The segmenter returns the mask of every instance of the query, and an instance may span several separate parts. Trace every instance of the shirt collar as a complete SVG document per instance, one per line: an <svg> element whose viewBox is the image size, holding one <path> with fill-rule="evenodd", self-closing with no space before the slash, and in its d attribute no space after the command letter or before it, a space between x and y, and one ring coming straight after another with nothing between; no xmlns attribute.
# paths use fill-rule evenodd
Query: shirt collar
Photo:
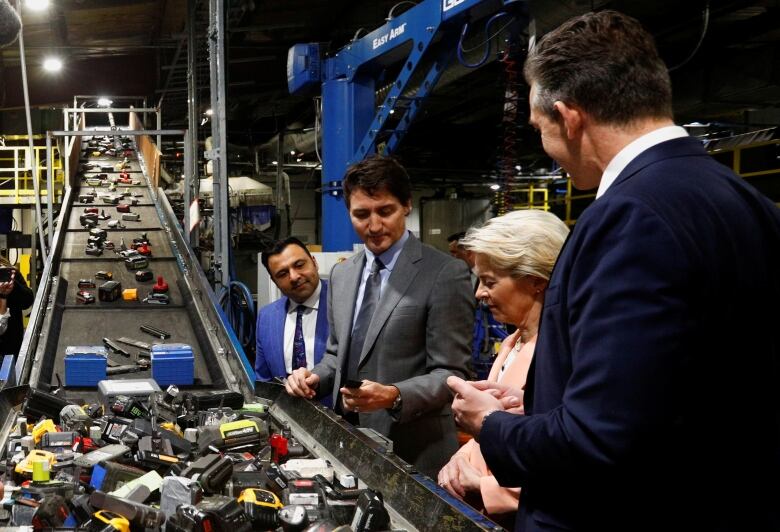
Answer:
<svg viewBox="0 0 780 532"><path fill-rule="evenodd" d="M301 304L298 303L293 300L288 298L288 307L287 312L290 313L296 311L297 307L302 305L307 308L318 310L319 304L322 285L322 281L320 281L317 287L310 297L306 301Z"/></svg>
<svg viewBox="0 0 780 532"><path fill-rule="evenodd" d="M688 136L686 130L679 126L673 125L659 128L636 139L623 148L610 162L602 175L596 196L597 199L601 197L614 182L628 164L643 152L652 147L663 142L674 139Z"/></svg>
<svg viewBox="0 0 780 532"><path fill-rule="evenodd" d="M392 271L397 260L404 245L409 238L410 233L407 229L401 237L388 249L379 255L379 259L381 260L388 272L392 272ZM367 247L366 250L366 268L370 269L374 262L375 256Z"/></svg>

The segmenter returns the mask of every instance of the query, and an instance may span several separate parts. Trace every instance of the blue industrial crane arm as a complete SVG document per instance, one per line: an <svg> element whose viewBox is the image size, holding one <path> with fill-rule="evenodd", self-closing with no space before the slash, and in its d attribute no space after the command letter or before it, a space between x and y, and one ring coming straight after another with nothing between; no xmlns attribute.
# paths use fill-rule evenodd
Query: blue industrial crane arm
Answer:
<svg viewBox="0 0 780 532"><path fill-rule="evenodd" d="M457 48L461 27L470 20L494 14L503 8L526 4L521 0L424 0L377 29L351 42L325 61L320 60L318 45L295 45L288 55L288 84L291 92L297 92L316 83L322 83L323 126L323 170L322 174L323 206L323 251L348 251L357 240L347 214L340 201L341 180L348 166L381 149L382 153L391 154L399 144L421 107L422 103L435 86ZM395 80L382 80L388 91L381 105L376 106L376 80L385 74L385 69L402 61L402 66ZM424 68L419 86L410 87L411 78Z"/></svg>

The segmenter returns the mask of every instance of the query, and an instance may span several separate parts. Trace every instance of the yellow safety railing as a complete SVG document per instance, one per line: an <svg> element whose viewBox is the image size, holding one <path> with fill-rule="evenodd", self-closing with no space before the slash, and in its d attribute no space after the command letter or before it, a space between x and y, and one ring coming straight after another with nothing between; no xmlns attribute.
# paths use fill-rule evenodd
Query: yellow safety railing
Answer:
<svg viewBox="0 0 780 532"><path fill-rule="evenodd" d="M27 135L4 136L5 145L0 144L0 200L4 203L12 203L21 204L34 202L34 184L33 180L34 168L27 141ZM33 149L37 170L37 176L39 187L39 193L42 197L48 194L47 185L46 145L34 145ZM64 189L64 163L56 144L53 148L53 186L56 194ZM34 141L46 140L44 135L33 135ZM12 142L19 145L8 145Z"/></svg>
<svg viewBox="0 0 780 532"><path fill-rule="evenodd" d="M512 197L519 197L520 201L515 201L512 205L512 210L533 209L537 209L549 211L555 206L560 205L564 205L563 221L569 226L573 226L576 222L576 218L573 218L573 203L577 201L585 201L595 199L595 193L591 193L575 194L572 184L571 179L566 177L566 193L562 196L554 196L550 199L550 193L548 184L541 186L530 185L526 187L513 187L509 190Z"/></svg>
<svg viewBox="0 0 780 532"><path fill-rule="evenodd" d="M549 192L547 187L534 187L534 185L529 185L528 187L520 188L510 188L513 195L519 194L527 198L527 201L521 201L513 205L513 210L534 209L548 211L550 210L549 197Z"/></svg>
<svg viewBox="0 0 780 532"><path fill-rule="evenodd" d="M780 138L766 141L753 143L730 148L710 150L710 155L723 164L730 167L734 172L744 178L771 175L780 175L780 161L777 157L777 153L780 153ZM744 164L748 158L753 160L749 165Z"/></svg>

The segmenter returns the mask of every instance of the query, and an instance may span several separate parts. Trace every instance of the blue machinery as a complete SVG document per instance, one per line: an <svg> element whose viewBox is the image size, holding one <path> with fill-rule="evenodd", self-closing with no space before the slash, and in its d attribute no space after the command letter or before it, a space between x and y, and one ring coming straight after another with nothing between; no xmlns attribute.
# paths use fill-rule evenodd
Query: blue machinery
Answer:
<svg viewBox="0 0 780 532"><path fill-rule="evenodd" d="M458 41L465 33L468 22L493 15L502 9L518 10L526 4L518 0L424 0L361 38L354 40L330 58L322 60L318 44L297 44L288 53L287 73L289 90L294 93L309 89L321 83L323 114L323 170L322 175L323 251L351 250L357 240L346 210L341 203L341 180L348 166L373 153L393 153L460 45ZM378 109L375 104L377 83L391 87ZM383 79L389 69L399 64L401 68L395 80ZM412 97L405 96L418 82L419 86Z"/></svg>

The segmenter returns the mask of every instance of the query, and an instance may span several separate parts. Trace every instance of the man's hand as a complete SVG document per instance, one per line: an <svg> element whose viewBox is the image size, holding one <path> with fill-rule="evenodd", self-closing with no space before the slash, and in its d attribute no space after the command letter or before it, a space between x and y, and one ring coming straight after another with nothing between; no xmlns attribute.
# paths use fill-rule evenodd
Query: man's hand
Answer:
<svg viewBox="0 0 780 532"><path fill-rule="evenodd" d="M467 492L480 491L480 472L475 468L464 458L456 454L450 460L440 471L438 475L438 484L455 497L462 499L466 496Z"/></svg>
<svg viewBox="0 0 780 532"><path fill-rule="evenodd" d="M491 412L498 410L504 410L501 401L488 392L479 390L461 378L451 376L446 379L448 385L455 395L452 406L456 423L466 432L477 438L482 427L483 418Z"/></svg>
<svg viewBox="0 0 780 532"><path fill-rule="evenodd" d="M524 390L499 383L484 380L482 381L469 382L469 384L478 390L485 391L497 398L501 403L505 411L515 414L524 414L523 404Z"/></svg>
<svg viewBox="0 0 780 532"><path fill-rule="evenodd" d="M382 384L367 380L363 380L360 388L348 388L344 387L340 388L344 411L361 412L365 413L391 408L395 399L400 392L395 386Z"/></svg>
<svg viewBox="0 0 780 532"><path fill-rule="evenodd" d="M306 368L298 368L291 373L286 380L285 387L288 394L309 399L313 399L316 394L316 388L319 383L320 379L319 375L313 373Z"/></svg>

